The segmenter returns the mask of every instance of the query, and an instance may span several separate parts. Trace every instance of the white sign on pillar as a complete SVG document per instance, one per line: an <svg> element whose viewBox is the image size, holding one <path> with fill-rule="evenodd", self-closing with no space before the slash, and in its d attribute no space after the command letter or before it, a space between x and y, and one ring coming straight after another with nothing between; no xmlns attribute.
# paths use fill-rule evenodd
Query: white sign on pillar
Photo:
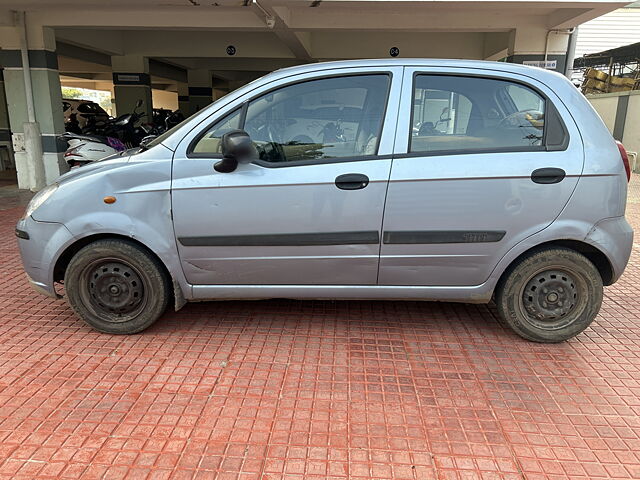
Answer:
<svg viewBox="0 0 640 480"><path fill-rule="evenodd" d="M141 79L139 74L126 74L118 73L116 74L118 82L133 82L138 83L142 80Z"/></svg>
<svg viewBox="0 0 640 480"><path fill-rule="evenodd" d="M542 68L548 69L552 69L553 70L557 68L557 60L541 60L539 61L523 61L524 65Z"/></svg>

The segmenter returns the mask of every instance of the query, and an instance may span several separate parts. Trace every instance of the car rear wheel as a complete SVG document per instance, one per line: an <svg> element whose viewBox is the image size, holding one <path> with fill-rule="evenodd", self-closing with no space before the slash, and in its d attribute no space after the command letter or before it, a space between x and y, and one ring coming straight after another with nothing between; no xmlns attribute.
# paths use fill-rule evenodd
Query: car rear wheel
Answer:
<svg viewBox="0 0 640 480"><path fill-rule="evenodd" d="M533 341L547 343L556 343L572 338L588 327L596 316L601 306L603 295L603 286L601 276L593 264L584 255L569 249L557 247L537 250L526 256L508 270L497 288L495 300L500 316L521 337Z"/></svg>
<svg viewBox="0 0 640 480"><path fill-rule="evenodd" d="M132 334L137 333L149 327L164 313L170 298L170 285L161 263L143 248L132 242L115 239L106 239L94 242L81 249L71 260L65 273L64 281L67 298L74 311L93 328L102 332L114 334Z"/></svg>

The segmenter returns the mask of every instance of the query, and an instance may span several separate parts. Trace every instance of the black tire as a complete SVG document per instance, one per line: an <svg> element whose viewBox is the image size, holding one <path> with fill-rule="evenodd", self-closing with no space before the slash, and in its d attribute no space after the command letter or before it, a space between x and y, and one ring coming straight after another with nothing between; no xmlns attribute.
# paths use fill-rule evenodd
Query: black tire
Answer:
<svg viewBox="0 0 640 480"><path fill-rule="evenodd" d="M500 316L517 334L528 340L544 343L558 343L574 337L590 325L598 313L602 303L603 295L602 279L596 267L582 254L566 248L554 247L536 250L532 252L510 267L501 280L496 290L495 302Z"/></svg>
<svg viewBox="0 0 640 480"><path fill-rule="evenodd" d="M165 311L171 296L170 282L160 262L143 248L132 242L116 239L106 239L94 242L86 246L73 256L66 270L64 280L66 294L70 305L76 313L93 328L104 333L119 334L133 334L143 331L154 323Z"/></svg>

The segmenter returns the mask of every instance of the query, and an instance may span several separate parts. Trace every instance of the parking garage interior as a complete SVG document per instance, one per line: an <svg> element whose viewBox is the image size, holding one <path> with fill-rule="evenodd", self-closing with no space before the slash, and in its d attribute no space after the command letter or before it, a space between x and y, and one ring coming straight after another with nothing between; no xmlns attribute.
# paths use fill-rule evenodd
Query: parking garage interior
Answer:
<svg viewBox="0 0 640 480"><path fill-rule="evenodd" d="M99 0L49 2L45 0L0 0L0 63L2 70L0 97L1 182L18 184L19 188L36 190L53 181L66 170L57 136L64 131L61 86L86 88L111 92L114 114L130 112L138 100L142 100L142 110L149 116L153 107L178 108L186 117L218 98L260 76L277 69L310 62L360 58L421 57L474 59L536 64L565 73L572 28L626 4L618 1L443 1L261 0L113 0L107 5ZM24 64L29 63L30 87L25 86ZM35 141L26 123L38 126Z"/></svg>
<svg viewBox="0 0 640 480"><path fill-rule="evenodd" d="M496 306L428 302L301 301L283 300L193 303L178 312L172 311L143 335L115 337L90 330L62 300L47 299L29 288L17 247L15 227L34 191L67 169L55 137L64 130L61 86L109 91L115 114L126 112L140 99L147 111L152 107L178 108L187 115L266 72L296 64L363 57L450 57L541 64L562 73L571 61L571 28L625 4L617 1L455 1L235 0L0 0L0 367L0 479L117 478L316 479L543 479L640 478L640 288L640 243L634 243L631 261L619 283L606 289L603 306L591 328L568 343L544 345L523 341L497 320ZM626 217L637 231L640 227L640 175L631 175ZM619 99L603 98L615 114ZM24 72L27 65L32 85L27 89Z"/></svg>

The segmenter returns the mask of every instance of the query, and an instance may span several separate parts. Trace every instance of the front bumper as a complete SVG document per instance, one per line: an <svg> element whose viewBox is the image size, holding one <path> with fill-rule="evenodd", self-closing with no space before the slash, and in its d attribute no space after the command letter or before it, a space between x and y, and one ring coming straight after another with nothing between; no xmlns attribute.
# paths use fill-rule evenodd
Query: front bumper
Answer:
<svg viewBox="0 0 640 480"><path fill-rule="evenodd" d="M613 271L612 285L619 279L626 267L632 251L634 233L632 228L623 216L619 217L606 218L595 224L584 240L605 253L611 264Z"/></svg>
<svg viewBox="0 0 640 480"><path fill-rule="evenodd" d="M54 298L60 298L55 291L53 279L53 273L56 261L61 253L73 240L73 236L63 224L59 223L37 221L30 217L19 219L16 229L16 233L21 256L24 268L31 286L38 292Z"/></svg>

